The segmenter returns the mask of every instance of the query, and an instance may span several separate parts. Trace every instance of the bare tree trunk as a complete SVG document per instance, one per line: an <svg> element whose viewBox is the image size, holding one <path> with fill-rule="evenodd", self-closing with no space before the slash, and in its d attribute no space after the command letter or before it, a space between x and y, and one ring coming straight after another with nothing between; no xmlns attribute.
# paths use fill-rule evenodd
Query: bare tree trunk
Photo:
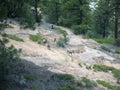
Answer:
<svg viewBox="0 0 120 90"><path fill-rule="evenodd" d="M38 11L37 10L38 6L37 3L38 5L38 0L35 0L35 8L34 6L35 10L35 18L36 22L39 22Z"/></svg>
<svg viewBox="0 0 120 90"><path fill-rule="evenodd" d="M115 11L115 25L114 38L117 39L118 39L118 8L119 8L118 4L116 4Z"/></svg>
<svg viewBox="0 0 120 90"><path fill-rule="evenodd" d="M114 31L115 35L115 39L118 39L118 17L115 17L115 33Z"/></svg>

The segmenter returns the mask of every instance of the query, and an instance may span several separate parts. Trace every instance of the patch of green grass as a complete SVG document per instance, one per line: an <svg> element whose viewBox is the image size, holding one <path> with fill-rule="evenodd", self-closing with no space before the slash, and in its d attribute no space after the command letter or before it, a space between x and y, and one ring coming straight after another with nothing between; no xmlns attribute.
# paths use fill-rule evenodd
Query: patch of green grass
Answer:
<svg viewBox="0 0 120 90"><path fill-rule="evenodd" d="M84 82L86 87L90 88L91 86L91 88L97 86L96 82L93 81L85 77L82 77L82 81Z"/></svg>
<svg viewBox="0 0 120 90"><path fill-rule="evenodd" d="M75 90L75 87L71 86L67 84L64 85L58 88L58 90Z"/></svg>
<svg viewBox="0 0 120 90"><path fill-rule="evenodd" d="M23 42L25 41L23 39L18 37L15 35L7 34L2 35L5 37L7 37L13 40Z"/></svg>
<svg viewBox="0 0 120 90"><path fill-rule="evenodd" d="M105 72L112 71L113 74L115 78L120 79L120 70L116 69L116 68L103 65L99 65L95 64L93 67L94 70L97 71L101 71Z"/></svg>
<svg viewBox="0 0 120 90"><path fill-rule="evenodd" d="M114 86L107 82L102 80L96 80L98 84L104 85L103 86L113 90L120 90L120 86Z"/></svg>
<svg viewBox="0 0 120 90"><path fill-rule="evenodd" d="M31 80L35 80L35 78L32 74L28 73L24 75L25 79L33 81Z"/></svg>
<svg viewBox="0 0 120 90"><path fill-rule="evenodd" d="M41 36L35 35L29 35L30 40L34 41L35 42L39 42L37 43L42 44L44 39L47 39Z"/></svg>
<svg viewBox="0 0 120 90"><path fill-rule="evenodd" d="M99 65L95 64L93 67L94 70L97 71L102 71L106 72L110 70L113 70L115 68L103 65Z"/></svg>
<svg viewBox="0 0 120 90"><path fill-rule="evenodd" d="M120 54L120 50L116 50L115 53Z"/></svg>
<svg viewBox="0 0 120 90"><path fill-rule="evenodd" d="M104 43L107 44L114 44L115 42L115 40L114 39L110 39L104 38L102 39L94 38L92 39L99 43L104 44Z"/></svg>
<svg viewBox="0 0 120 90"><path fill-rule="evenodd" d="M70 74L55 74L52 76L54 80L74 80L74 77Z"/></svg>
<svg viewBox="0 0 120 90"><path fill-rule="evenodd" d="M30 40L35 41L33 42L37 42L39 40L39 36L35 35L29 35Z"/></svg>

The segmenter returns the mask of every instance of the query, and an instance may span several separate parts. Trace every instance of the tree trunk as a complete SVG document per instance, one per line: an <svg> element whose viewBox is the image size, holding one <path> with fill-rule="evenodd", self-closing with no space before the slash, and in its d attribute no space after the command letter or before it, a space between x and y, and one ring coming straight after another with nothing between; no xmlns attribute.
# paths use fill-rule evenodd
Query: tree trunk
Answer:
<svg viewBox="0 0 120 90"><path fill-rule="evenodd" d="M35 0L35 8L34 6L35 10L35 18L36 22L39 22L39 20L37 8L38 6L37 7L38 0Z"/></svg>
<svg viewBox="0 0 120 90"><path fill-rule="evenodd" d="M104 29L103 34L103 38L107 37L106 36L106 29L104 24L104 28L102 29Z"/></svg>
<svg viewBox="0 0 120 90"><path fill-rule="evenodd" d="M55 5L56 9L55 7L56 19L56 25L58 25L58 17L59 19L58 12L58 4L59 3L55 2Z"/></svg>
<svg viewBox="0 0 120 90"><path fill-rule="evenodd" d="M114 37L116 39L118 39L118 7L119 9L118 4L116 4L115 13L115 24Z"/></svg>

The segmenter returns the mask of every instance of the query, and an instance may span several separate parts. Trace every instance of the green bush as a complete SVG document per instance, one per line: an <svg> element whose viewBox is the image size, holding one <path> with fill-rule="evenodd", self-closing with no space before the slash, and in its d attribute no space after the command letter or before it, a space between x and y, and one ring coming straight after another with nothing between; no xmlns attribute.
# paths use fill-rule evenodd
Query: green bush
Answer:
<svg viewBox="0 0 120 90"><path fill-rule="evenodd" d="M58 80L74 80L74 77L72 75L68 74L55 74L51 77L53 77L53 79Z"/></svg>
<svg viewBox="0 0 120 90"><path fill-rule="evenodd" d="M82 34L86 35L85 34L87 33L88 27L89 26L82 24L84 25L73 25L71 28L73 29L73 33L77 35Z"/></svg>
<svg viewBox="0 0 120 90"><path fill-rule="evenodd" d="M34 80L35 79L33 75L29 73L28 73L24 75L25 79L30 80Z"/></svg>
<svg viewBox="0 0 120 90"><path fill-rule="evenodd" d="M80 81L78 81L77 84L77 86L82 87L84 86L82 82Z"/></svg>
<svg viewBox="0 0 120 90"><path fill-rule="evenodd" d="M97 80L98 84L104 85L103 86L113 90L120 90L120 86L114 86L107 82L102 80Z"/></svg>
<svg viewBox="0 0 120 90"><path fill-rule="evenodd" d="M71 86L67 84L64 85L57 89L60 90L75 90L75 87Z"/></svg>
<svg viewBox="0 0 120 90"><path fill-rule="evenodd" d="M65 47L65 44L66 46L69 40L67 37L62 37L64 38L60 37L57 41L57 46L61 47Z"/></svg>
<svg viewBox="0 0 120 90"><path fill-rule="evenodd" d="M59 28L59 33L60 31L61 35L62 33L65 38L67 36L67 32L66 31L61 29L62 28Z"/></svg>
<svg viewBox="0 0 120 90"><path fill-rule="evenodd" d="M116 77L118 79L120 79L120 70L114 68L112 71L112 72L115 78Z"/></svg>
<svg viewBox="0 0 120 90"><path fill-rule="evenodd" d="M85 77L82 77L82 81L85 82L85 86L88 87L93 87L98 85L93 81Z"/></svg>
<svg viewBox="0 0 120 90"><path fill-rule="evenodd" d="M7 34L2 35L5 37L7 37L13 40L23 42L25 41L23 39L18 37L15 35Z"/></svg>
<svg viewBox="0 0 120 90"><path fill-rule="evenodd" d="M91 31L87 31L86 35L84 37L88 38L92 38L95 37L96 34L95 33Z"/></svg>
<svg viewBox="0 0 120 90"><path fill-rule="evenodd" d="M21 50L18 50L14 48L15 47L11 45L10 47L6 47L6 45L8 42L8 40L6 39L2 39L4 40L0 40L0 80L3 79L7 79L5 78L9 75L11 68L11 67L14 63L19 61L20 59L20 54Z"/></svg>
<svg viewBox="0 0 120 90"><path fill-rule="evenodd" d="M115 53L120 54L120 50L116 50Z"/></svg>

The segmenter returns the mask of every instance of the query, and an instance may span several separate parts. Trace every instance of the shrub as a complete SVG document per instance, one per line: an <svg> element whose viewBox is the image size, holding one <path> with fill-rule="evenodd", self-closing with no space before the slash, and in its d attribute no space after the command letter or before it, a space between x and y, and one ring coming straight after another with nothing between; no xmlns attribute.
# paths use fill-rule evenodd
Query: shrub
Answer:
<svg viewBox="0 0 120 90"><path fill-rule="evenodd" d="M120 50L116 50L115 53L120 54Z"/></svg>
<svg viewBox="0 0 120 90"><path fill-rule="evenodd" d="M74 25L71 27L73 30L74 34L79 35L80 34L84 34L84 36L87 32L88 28L88 26L83 24L84 25Z"/></svg>
<svg viewBox="0 0 120 90"><path fill-rule="evenodd" d="M75 90L75 87L73 87L67 84L64 85L57 89L60 90Z"/></svg>
<svg viewBox="0 0 120 90"><path fill-rule="evenodd" d="M24 75L25 79L30 80L34 80L35 79L33 75L29 73L28 73Z"/></svg>
<svg viewBox="0 0 120 90"><path fill-rule="evenodd" d="M84 86L82 82L80 81L78 81L77 84L77 86L83 87Z"/></svg>
<svg viewBox="0 0 120 90"><path fill-rule="evenodd" d="M19 61L20 59L20 54L21 50L18 50L14 48L15 47L11 45L10 47L6 47L6 45L8 42L8 40L6 39L2 39L4 40L0 40L0 80L3 79L1 80L5 79L7 79L5 78L9 75L11 68L11 67L14 63Z"/></svg>
<svg viewBox="0 0 120 90"><path fill-rule="evenodd" d="M120 46L120 39L116 39L115 41L115 45L118 46Z"/></svg>
<svg viewBox="0 0 120 90"><path fill-rule="evenodd" d="M65 38L67 36L67 32L66 31L59 28L59 33L60 31L61 35L62 33Z"/></svg>
<svg viewBox="0 0 120 90"><path fill-rule="evenodd" d="M95 37L96 34L95 33L91 31L87 31L87 32L85 36L87 38L91 38Z"/></svg>
<svg viewBox="0 0 120 90"><path fill-rule="evenodd" d="M84 81L86 85L84 86L89 87L93 87L98 85L93 81L85 77L83 77L82 79L83 83Z"/></svg>
<svg viewBox="0 0 120 90"><path fill-rule="evenodd" d="M62 37L64 38L60 37L57 41L57 46L61 47L65 47L65 44L66 46L69 40L67 37Z"/></svg>
<svg viewBox="0 0 120 90"><path fill-rule="evenodd" d="M53 79L58 80L74 80L74 77L72 75L68 74L55 74L51 77L53 77Z"/></svg>
<svg viewBox="0 0 120 90"><path fill-rule="evenodd" d="M15 35L7 34L2 35L5 37L7 37L13 40L23 42L25 41L23 39L18 37Z"/></svg>

